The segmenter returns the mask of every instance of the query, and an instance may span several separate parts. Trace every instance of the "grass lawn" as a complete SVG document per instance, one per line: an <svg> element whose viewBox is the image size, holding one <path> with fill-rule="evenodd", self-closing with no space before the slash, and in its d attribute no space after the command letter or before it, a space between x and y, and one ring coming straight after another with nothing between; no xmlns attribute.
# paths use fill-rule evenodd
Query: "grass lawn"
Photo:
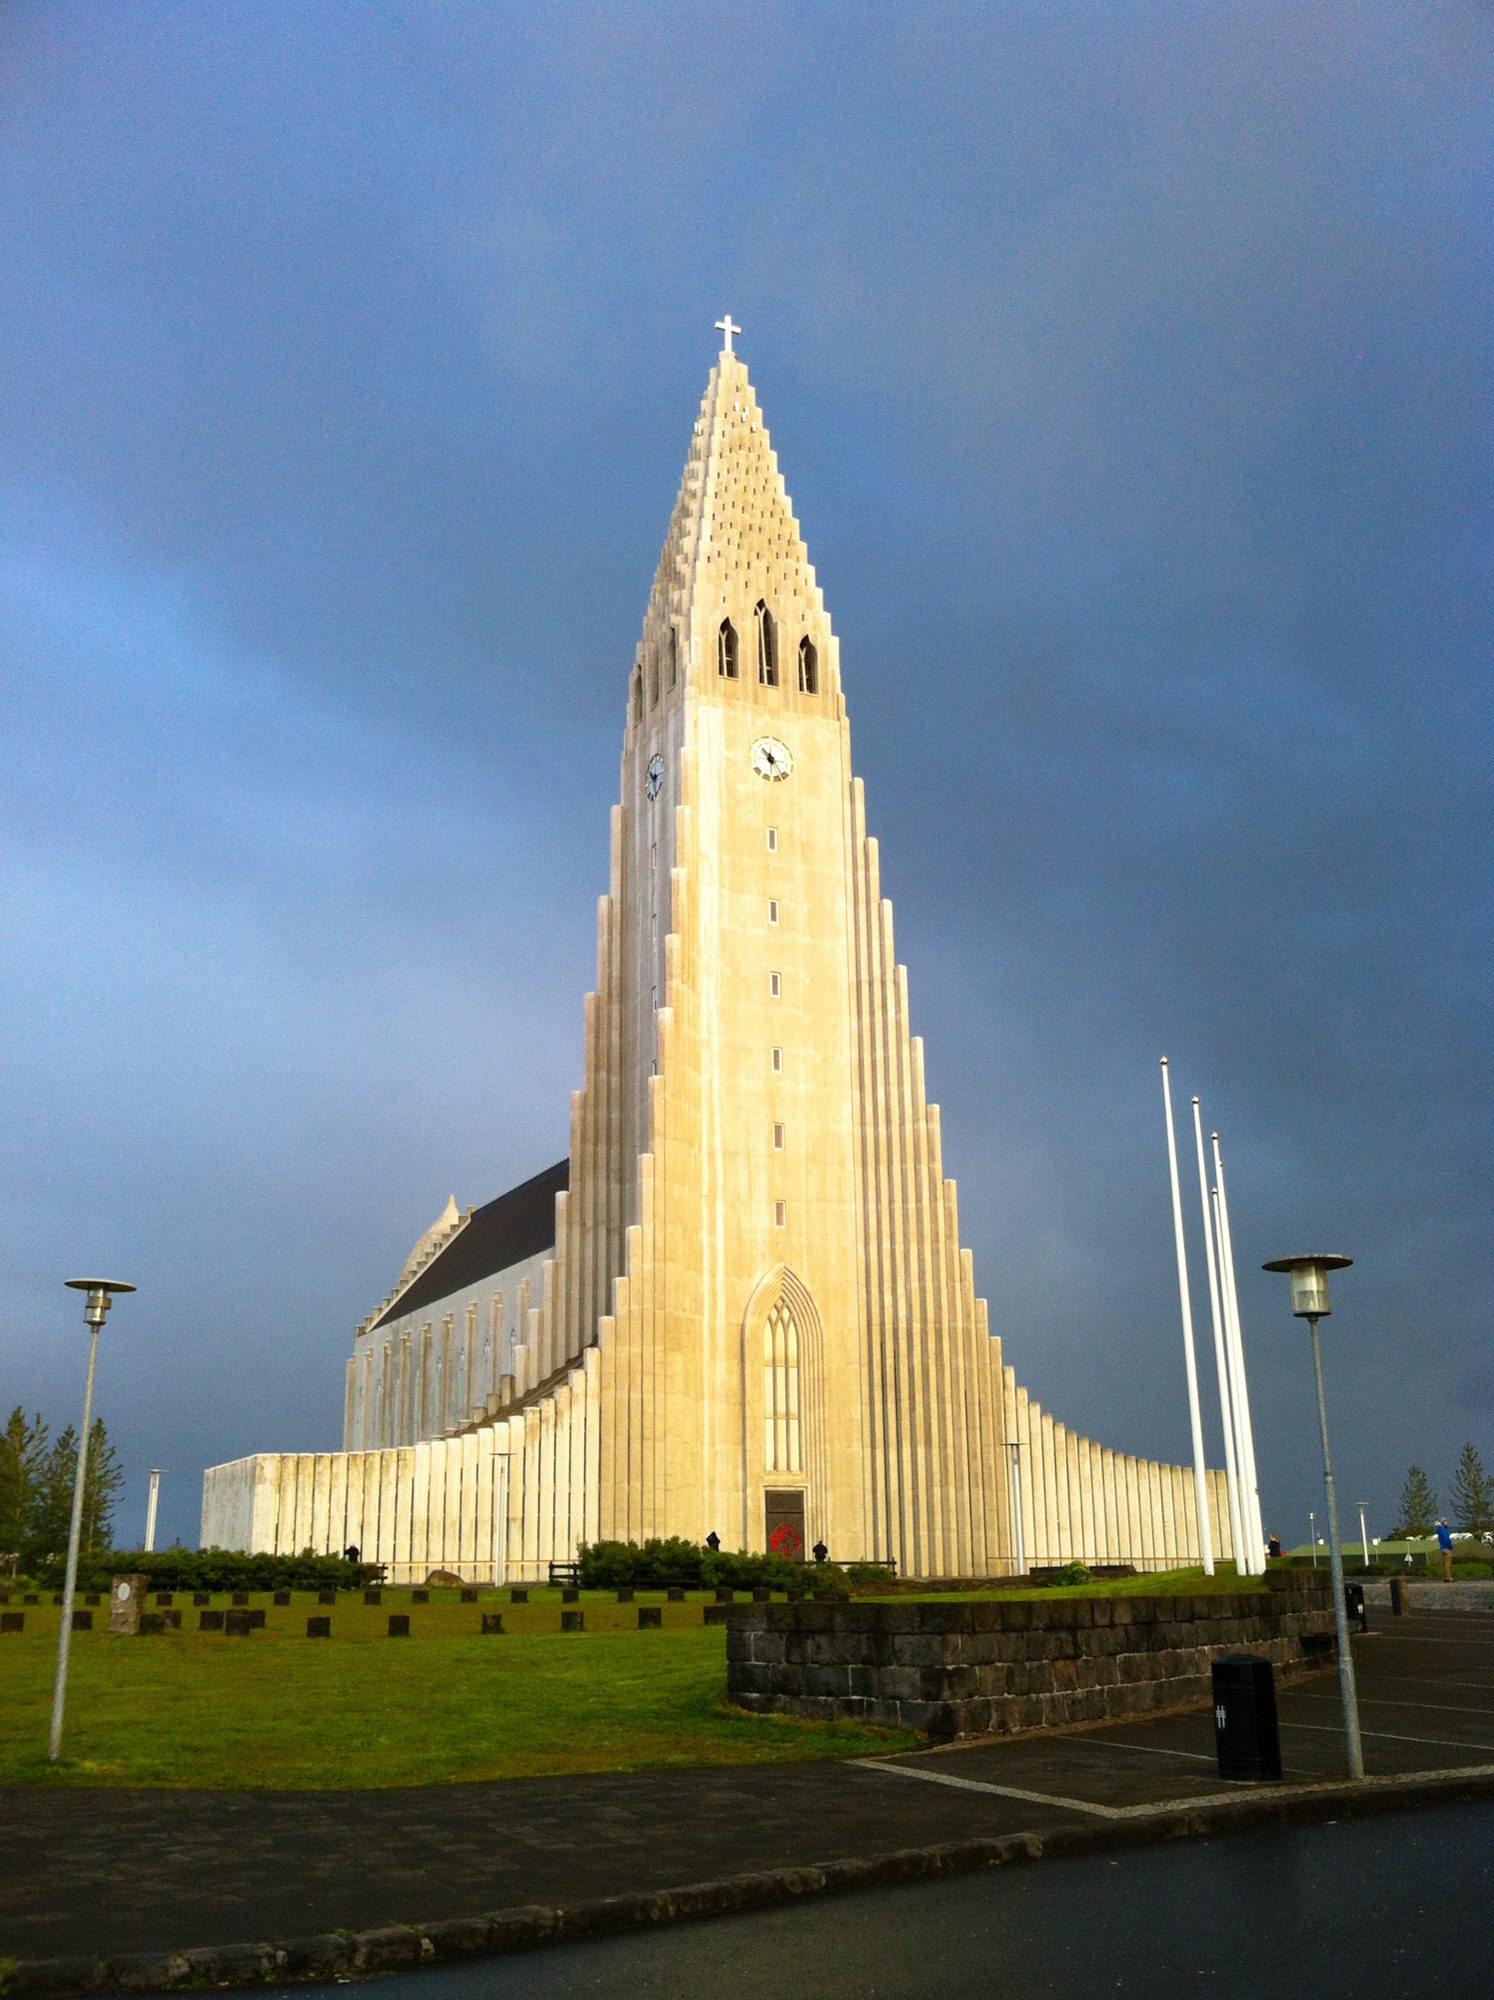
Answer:
<svg viewBox="0 0 1494 2000"><path fill-rule="evenodd" d="M1220 1563L1212 1577L1206 1577L1201 1567L1112 1578L1094 1578L1082 1585L1047 1585L1038 1587L1002 1588L997 1595L1000 1602L1101 1597L1109 1598L1169 1595L1211 1595L1265 1591L1267 1587L1262 1577L1237 1575L1232 1563ZM968 1601L972 1591L909 1593L892 1601L903 1602Z"/></svg>
<svg viewBox="0 0 1494 2000"><path fill-rule="evenodd" d="M663 1629L638 1632L635 1610L599 1593L582 1598L587 1631L559 1634L559 1592L535 1590L528 1606L510 1606L500 1591L473 1607L435 1590L430 1605L412 1605L409 1590L385 1589L379 1608L343 1593L331 1609L333 1640L307 1641L305 1618L329 1611L303 1592L284 1608L257 1594L250 1603L266 1609L266 1628L242 1639L197 1632L198 1610L179 1594L183 1630L135 1640L111 1638L106 1630L74 1634L63 1761L51 1768L45 1754L58 1614L50 1604L26 1607L26 1631L0 1639L0 1781L275 1789L354 1789L681 1765L738 1764L848 1756L909 1746L913 1734L741 1714L725 1706L725 1632L701 1624L701 1599L675 1606L641 1591L637 1602L662 1604ZM473 1637L483 1608L503 1611L505 1634ZM413 1637L394 1641L385 1636L389 1612L409 1612ZM105 1626L107 1602L94 1615Z"/></svg>

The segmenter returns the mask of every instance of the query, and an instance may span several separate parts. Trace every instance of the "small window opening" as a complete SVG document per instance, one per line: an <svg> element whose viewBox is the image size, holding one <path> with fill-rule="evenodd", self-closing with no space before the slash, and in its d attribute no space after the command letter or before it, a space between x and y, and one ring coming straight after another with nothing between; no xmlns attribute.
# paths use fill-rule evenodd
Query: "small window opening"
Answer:
<svg viewBox="0 0 1494 2000"><path fill-rule="evenodd" d="M785 1144L785 1126L782 1122L773 1124L773 1146L775 1150L784 1150Z"/></svg>
<svg viewBox="0 0 1494 2000"><path fill-rule="evenodd" d="M657 706L660 696L660 688L659 665L657 658L650 661L650 707Z"/></svg>
<svg viewBox="0 0 1494 2000"><path fill-rule="evenodd" d="M801 640L798 657L798 686L801 693L812 695L817 694L817 650L807 634Z"/></svg>
<svg viewBox="0 0 1494 2000"><path fill-rule="evenodd" d="M786 1201L779 1200L774 1203L774 1216L775 1226L780 1227L786 1226Z"/></svg>
<svg viewBox="0 0 1494 2000"><path fill-rule="evenodd" d="M779 972L774 971L770 973L770 998L781 998L781 976Z"/></svg>
<svg viewBox="0 0 1494 2000"><path fill-rule="evenodd" d="M733 680L738 679L738 644L736 630L729 619L723 619L718 632L718 675Z"/></svg>
<svg viewBox="0 0 1494 2000"><path fill-rule="evenodd" d="M642 699L643 687L641 670L634 674L633 687L633 718L635 723L641 720L642 712Z"/></svg>
<svg viewBox="0 0 1494 2000"><path fill-rule="evenodd" d="M678 678L678 658L679 650L677 629L671 626L669 632L668 686L672 689L676 686Z"/></svg>
<svg viewBox="0 0 1494 2000"><path fill-rule="evenodd" d="M753 612L756 629L758 682L762 685L776 687L779 683L775 621L764 600L759 600Z"/></svg>
<svg viewBox="0 0 1494 2000"><path fill-rule="evenodd" d="M779 902L775 899L770 899L768 907L768 920L770 924L775 925L779 923Z"/></svg>
<svg viewBox="0 0 1494 2000"><path fill-rule="evenodd" d="M778 851L778 828L771 826L766 829L767 843L767 851L772 852Z"/></svg>
<svg viewBox="0 0 1494 2000"><path fill-rule="evenodd" d="M776 1073L781 1073L783 1066L783 1053L781 1047L774 1046L771 1050L771 1068Z"/></svg>

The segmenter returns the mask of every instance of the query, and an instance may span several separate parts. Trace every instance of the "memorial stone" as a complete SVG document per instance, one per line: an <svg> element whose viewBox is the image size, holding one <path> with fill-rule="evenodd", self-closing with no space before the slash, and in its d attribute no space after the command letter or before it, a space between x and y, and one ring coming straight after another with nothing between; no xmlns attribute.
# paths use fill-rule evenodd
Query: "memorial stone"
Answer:
<svg viewBox="0 0 1494 2000"><path fill-rule="evenodd" d="M481 1614L481 1632L485 1635L504 1633L504 1622L502 1613L486 1613Z"/></svg>
<svg viewBox="0 0 1494 2000"><path fill-rule="evenodd" d="M658 1606L643 1606L637 1608L638 1630L662 1628L662 1608Z"/></svg>
<svg viewBox="0 0 1494 2000"><path fill-rule="evenodd" d="M563 1633L568 1632L578 1632L584 1630L584 1612L577 1610L562 1610L560 1617L560 1629Z"/></svg>
<svg viewBox="0 0 1494 2000"><path fill-rule="evenodd" d="M226 1613L222 1610L205 1609L199 1613L199 1630L203 1632L221 1632L225 1630L225 1621Z"/></svg>
<svg viewBox="0 0 1494 2000"><path fill-rule="evenodd" d="M249 1636L256 1628L253 1622L253 1615L249 1610L242 1608L232 1608L224 1614L224 1631L227 1636Z"/></svg>
<svg viewBox="0 0 1494 2000"><path fill-rule="evenodd" d="M278 1590L273 1593L272 1603L277 1607L288 1607L291 1602L291 1593L287 1590Z"/></svg>
<svg viewBox="0 0 1494 2000"><path fill-rule="evenodd" d="M109 1627L110 1634L132 1636L139 1634L146 1602L147 1578L138 1574L120 1574L111 1579Z"/></svg>
<svg viewBox="0 0 1494 2000"><path fill-rule="evenodd" d="M330 1639L332 1622L330 1616L320 1615L312 1615L307 1618L306 1627L306 1635L308 1639Z"/></svg>
<svg viewBox="0 0 1494 2000"><path fill-rule="evenodd" d="M25 1625L25 1615L23 1611L6 1610L0 1612L0 1633L23 1633Z"/></svg>
<svg viewBox="0 0 1494 2000"><path fill-rule="evenodd" d="M410 1636L410 1619L408 1614L392 1613L388 1615L387 1636L391 1638Z"/></svg>

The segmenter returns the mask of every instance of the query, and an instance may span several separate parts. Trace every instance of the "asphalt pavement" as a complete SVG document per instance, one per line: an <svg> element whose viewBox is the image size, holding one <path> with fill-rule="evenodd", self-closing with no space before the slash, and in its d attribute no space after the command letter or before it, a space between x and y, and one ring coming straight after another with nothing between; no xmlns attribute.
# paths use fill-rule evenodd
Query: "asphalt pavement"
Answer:
<svg viewBox="0 0 1494 2000"><path fill-rule="evenodd" d="M1284 1774L1281 1786L1226 1786L1218 1779L1208 1710L1009 1742L994 1741L843 1763L649 1771L373 1792L297 1793L19 1787L6 1791L0 1816L0 1958L104 1957L472 1918L537 1905L564 1910L700 1884L1026 1834L1076 1842L1078 1828L1107 1840L1159 1837L1164 1819L1268 1794L1283 1807L1345 1771L1337 1676L1332 1669L1280 1689ZM1494 1784L1494 1615L1428 1614L1389 1622L1355 1641L1367 1771L1385 1783L1414 1772L1473 1771L1472 1789Z"/></svg>

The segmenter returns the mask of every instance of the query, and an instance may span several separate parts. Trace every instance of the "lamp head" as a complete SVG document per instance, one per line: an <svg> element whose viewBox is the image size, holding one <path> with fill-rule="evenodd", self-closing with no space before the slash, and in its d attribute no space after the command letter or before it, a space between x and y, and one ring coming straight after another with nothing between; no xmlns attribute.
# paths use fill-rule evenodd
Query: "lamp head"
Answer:
<svg viewBox="0 0 1494 2000"><path fill-rule="evenodd" d="M67 1288L86 1292L85 1323L97 1327L102 1325L108 1313L113 1295L135 1292L136 1287L122 1281L82 1278L65 1281Z"/></svg>
<svg viewBox="0 0 1494 2000"><path fill-rule="evenodd" d="M1274 1260L1263 1264L1263 1270L1287 1273L1291 1281L1292 1315L1314 1319L1329 1316L1331 1312L1327 1275L1329 1271L1349 1267L1354 1260L1341 1255L1313 1254Z"/></svg>

